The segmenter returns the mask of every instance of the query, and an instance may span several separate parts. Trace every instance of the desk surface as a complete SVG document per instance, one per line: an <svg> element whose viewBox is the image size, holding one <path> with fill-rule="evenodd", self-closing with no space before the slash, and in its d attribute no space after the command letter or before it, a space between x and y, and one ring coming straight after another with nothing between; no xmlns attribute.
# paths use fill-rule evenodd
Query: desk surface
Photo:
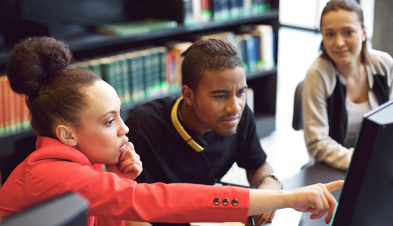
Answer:
<svg viewBox="0 0 393 226"><path fill-rule="evenodd" d="M343 180L345 177L345 172L327 166L322 164L318 163L310 167L302 170L298 173L282 180L283 185L285 190L289 190L313 184L320 183L326 183L331 182L337 180ZM299 226L324 226L328 225L323 221L327 214L320 219L310 220L310 213L303 213L301 219ZM341 190L341 189L332 192L333 196L338 200Z"/></svg>

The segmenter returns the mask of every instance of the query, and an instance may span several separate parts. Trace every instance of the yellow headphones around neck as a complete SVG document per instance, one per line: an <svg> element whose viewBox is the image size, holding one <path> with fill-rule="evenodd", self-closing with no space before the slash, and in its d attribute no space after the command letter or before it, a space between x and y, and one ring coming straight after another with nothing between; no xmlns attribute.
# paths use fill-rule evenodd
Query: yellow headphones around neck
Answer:
<svg viewBox="0 0 393 226"><path fill-rule="evenodd" d="M185 130L181 124L178 118L178 110L180 102L183 100L183 96L180 96L174 105L171 112L171 119L174 126L177 131L181 136L195 151L200 152L204 150L205 149L201 146L195 141L192 138Z"/></svg>

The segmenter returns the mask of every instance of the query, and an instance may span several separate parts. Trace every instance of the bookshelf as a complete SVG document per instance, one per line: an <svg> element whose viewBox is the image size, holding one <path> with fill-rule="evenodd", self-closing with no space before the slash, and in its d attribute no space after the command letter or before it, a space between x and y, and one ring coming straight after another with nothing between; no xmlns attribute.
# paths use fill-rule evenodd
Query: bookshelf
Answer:
<svg viewBox="0 0 393 226"><path fill-rule="evenodd" d="M237 33L241 33L240 26L247 24L268 24L272 26L274 34L274 53L278 52L279 6L279 0L271 0L271 9L262 13L255 15L222 21L212 21L186 26L180 24L175 28L154 31L139 35L129 37L111 36L98 33L88 28L60 36L65 41L69 44L75 60L107 55L127 49L137 48L143 46L156 45L158 46L166 42L175 40L186 41L193 35L205 32L222 31L232 31ZM276 101L277 75L277 65L269 70L255 71L247 74L247 82L250 88L254 89L254 111L257 127L258 136L263 137L275 130ZM33 131L28 131L17 134L4 137L0 137L0 166L3 182L14 167L26 157L29 153L35 149L35 137ZM132 111L144 103L158 97L154 96L145 99L129 103L122 106L121 116L125 120ZM0 45L0 73L5 71L7 62L11 53L12 45ZM166 94L169 95L180 95L180 90ZM277 64L277 53L274 57L275 66Z"/></svg>

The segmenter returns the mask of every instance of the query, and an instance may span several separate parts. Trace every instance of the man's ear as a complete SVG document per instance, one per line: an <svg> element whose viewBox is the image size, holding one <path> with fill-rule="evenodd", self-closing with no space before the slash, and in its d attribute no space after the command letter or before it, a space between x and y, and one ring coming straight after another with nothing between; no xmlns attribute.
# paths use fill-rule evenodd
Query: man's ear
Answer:
<svg viewBox="0 0 393 226"><path fill-rule="evenodd" d="M58 125L56 128L56 134L59 140L63 143L70 146L75 146L77 145L77 141L76 137L74 133L74 129L72 127L63 125Z"/></svg>
<svg viewBox="0 0 393 226"><path fill-rule="evenodd" d="M194 100L194 96L195 94L193 90L186 85L183 85L182 88L182 92L183 98L186 104L190 106L193 106Z"/></svg>

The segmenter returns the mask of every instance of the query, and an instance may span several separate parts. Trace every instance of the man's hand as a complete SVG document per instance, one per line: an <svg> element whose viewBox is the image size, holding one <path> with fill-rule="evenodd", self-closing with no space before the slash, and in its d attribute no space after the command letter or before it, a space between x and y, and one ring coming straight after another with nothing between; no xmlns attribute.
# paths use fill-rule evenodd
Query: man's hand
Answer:
<svg viewBox="0 0 393 226"><path fill-rule="evenodd" d="M140 156L135 152L133 144L129 141L126 145L126 149L127 151L122 154L119 158L119 162L116 164L110 165L106 165L106 168L108 172L112 172L117 174L119 177L124 178L132 179L132 180L139 176L143 169L142 167L142 163L140 160Z"/></svg>
<svg viewBox="0 0 393 226"><path fill-rule="evenodd" d="M274 190L281 190L281 184L277 181L271 177L267 177L263 179L257 189ZM260 226L266 223L267 222L271 222L273 219L275 215L275 211L271 211L273 212L268 212L261 215L256 215L252 217L254 217L254 221L256 226ZM251 226L251 222L247 221L246 226Z"/></svg>
<svg viewBox="0 0 393 226"><path fill-rule="evenodd" d="M342 187L344 182L342 179L341 181L337 181L326 184L317 184L293 190L286 191L290 193L289 199L287 201L287 205L292 208L300 212L310 212L313 214L309 217L312 219L321 218L328 210L328 214L324 222L329 223L333 215L336 204L336 201L331 192L338 189Z"/></svg>

